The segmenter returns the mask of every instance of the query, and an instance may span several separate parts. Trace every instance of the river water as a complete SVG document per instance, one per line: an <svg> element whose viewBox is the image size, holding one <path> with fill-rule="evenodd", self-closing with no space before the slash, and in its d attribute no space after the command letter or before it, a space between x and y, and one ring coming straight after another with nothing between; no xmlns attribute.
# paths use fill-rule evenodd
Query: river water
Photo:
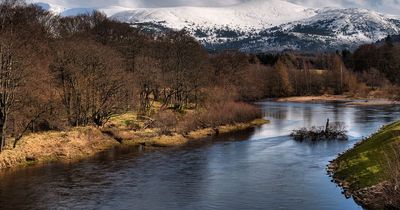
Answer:
<svg viewBox="0 0 400 210"><path fill-rule="evenodd" d="M163 209L314 209L318 210L327 209L343 210L362 209L351 199L346 199L326 174L326 165L339 153L348 149L364 136L371 134L383 125L400 118L400 108L392 106L374 107L361 107L338 104L319 104L279 103L266 101L258 103L271 123L256 129L221 137L213 143L202 145L194 145L178 149L169 149L153 152L111 152L94 159L68 165L52 165L8 172L0 176L0 209ZM292 129L325 124L327 117L333 122L344 122L349 130L350 140L316 143L294 141L288 136Z"/></svg>

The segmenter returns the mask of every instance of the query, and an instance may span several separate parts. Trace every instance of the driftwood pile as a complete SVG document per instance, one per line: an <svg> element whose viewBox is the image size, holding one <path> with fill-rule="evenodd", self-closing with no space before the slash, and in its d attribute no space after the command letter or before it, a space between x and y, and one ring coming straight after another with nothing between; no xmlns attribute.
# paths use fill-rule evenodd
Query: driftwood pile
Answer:
<svg viewBox="0 0 400 210"><path fill-rule="evenodd" d="M303 128L302 128L298 130L293 130L290 136L294 138L297 141L304 141L309 140L313 141L330 140L348 140L347 131L345 127L344 123L332 123L331 125L328 118L325 128L324 126L319 127Z"/></svg>

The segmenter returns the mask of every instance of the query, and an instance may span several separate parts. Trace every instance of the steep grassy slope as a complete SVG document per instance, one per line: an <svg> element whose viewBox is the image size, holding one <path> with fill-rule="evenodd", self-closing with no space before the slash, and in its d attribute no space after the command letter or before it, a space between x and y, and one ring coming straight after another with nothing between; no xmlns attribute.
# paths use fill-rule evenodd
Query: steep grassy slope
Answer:
<svg viewBox="0 0 400 210"><path fill-rule="evenodd" d="M342 181L342 184L346 185L353 191L373 186L389 179L386 171L388 168L388 160L394 153L393 147L400 144L400 121L386 126L373 136L359 144L338 158L334 163L336 166L336 170L334 174L335 179Z"/></svg>

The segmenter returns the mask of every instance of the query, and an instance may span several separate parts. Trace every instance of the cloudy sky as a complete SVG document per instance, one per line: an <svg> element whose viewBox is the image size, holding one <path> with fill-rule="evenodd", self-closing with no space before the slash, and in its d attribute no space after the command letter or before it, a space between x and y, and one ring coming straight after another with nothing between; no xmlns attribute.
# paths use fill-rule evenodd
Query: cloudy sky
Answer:
<svg viewBox="0 0 400 210"><path fill-rule="evenodd" d="M250 1L248 0L28 0L34 3L38 1L56 4L70 8L81 7L103 7L115 5L134 8L141 7L154 7L177 6L220 6L236 4L245 1ZM328 6L333 7L355 7L366 8L390 14L400 15L400 0L285 0L298 4L313 7L324 7Z"/></svg>
<svg viewBox="0 0 400 210"><path fill-rule="evenodd" d="M400 0L287 0L296 3L313 7L323 7L327 6L332 7L351 7L366 8L386 13L388 13L396 15L400 15Z"/></svg>

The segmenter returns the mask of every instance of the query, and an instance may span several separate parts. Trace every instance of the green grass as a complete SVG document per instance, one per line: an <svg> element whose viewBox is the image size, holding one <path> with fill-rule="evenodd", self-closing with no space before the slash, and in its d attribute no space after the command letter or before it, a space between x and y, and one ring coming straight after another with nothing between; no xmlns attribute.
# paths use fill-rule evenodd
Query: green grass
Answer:
<svg viewBox="0 0 400 210"><path fill-rule="evenodd" d="M336 160L339 167L335 173L334 177L347 182L351 188L356 190L361 188L370 187L388 179L385 170L388 157L393 154L393 145L400 144L400 121L386 126L370 138L341 156Z"/></svg>

